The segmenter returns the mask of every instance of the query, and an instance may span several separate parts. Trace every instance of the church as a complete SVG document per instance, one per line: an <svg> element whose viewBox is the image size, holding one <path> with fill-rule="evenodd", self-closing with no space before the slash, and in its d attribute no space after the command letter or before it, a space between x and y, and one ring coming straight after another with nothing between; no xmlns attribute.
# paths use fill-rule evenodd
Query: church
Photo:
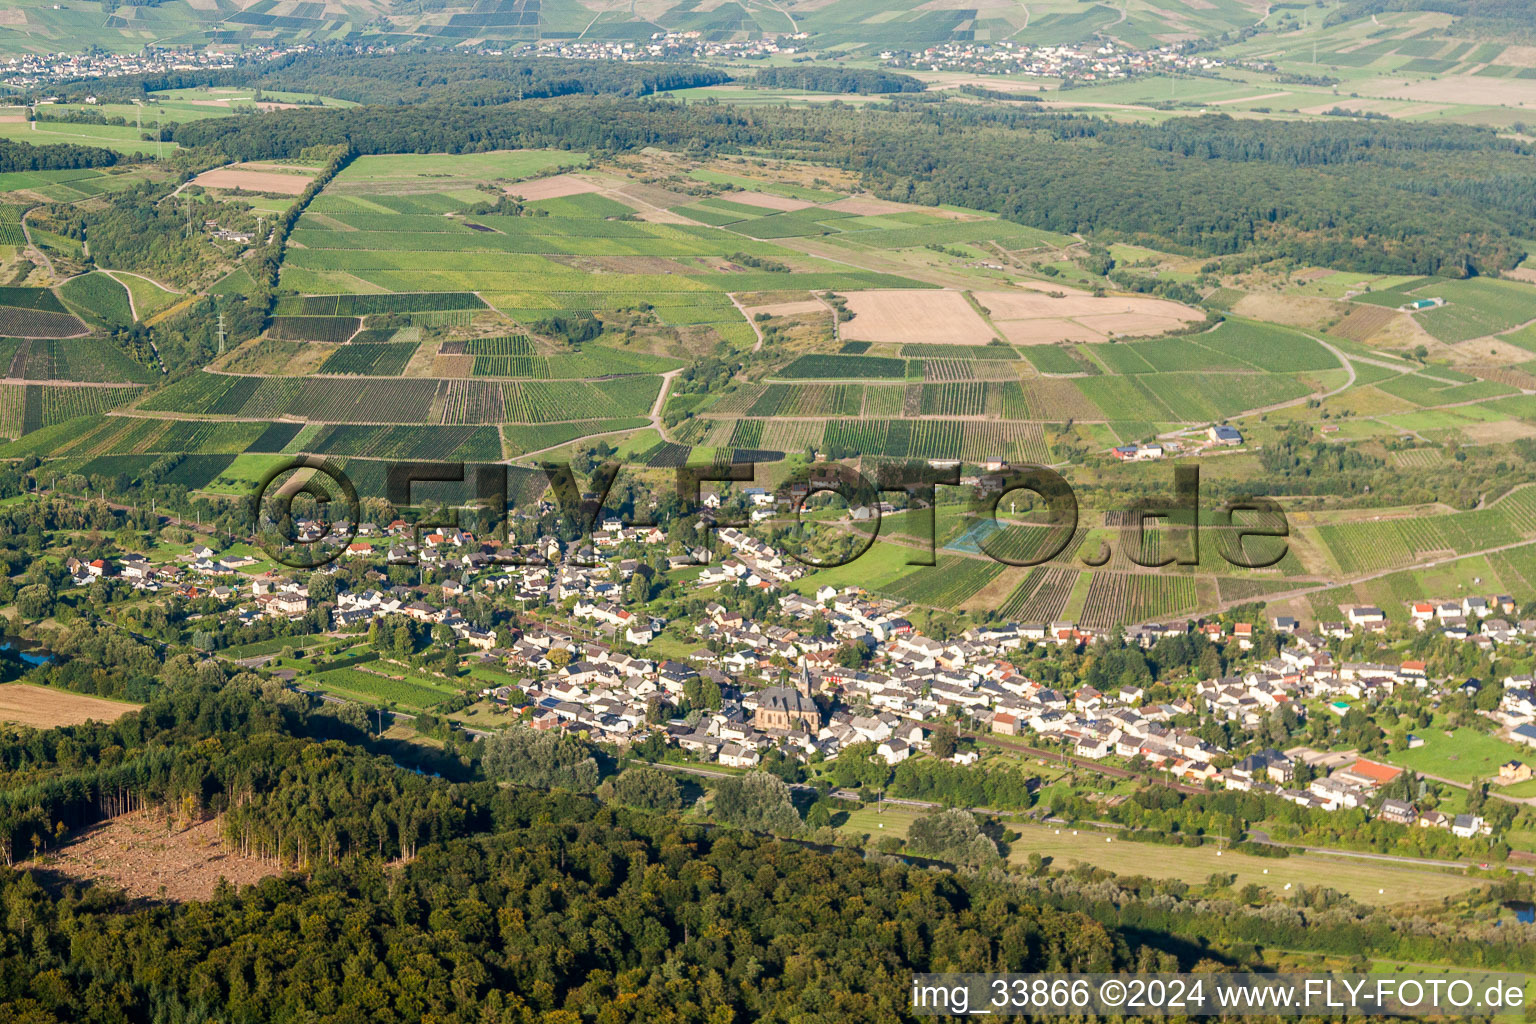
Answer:
<svg viewBox="0 0 1536 1024"><path fill-rule="evenodd" d="M821 729L820 712L813 700L798 690L780 686L766 688L758 694L759 703L753 722L754 727L763 731L787 731L798 728L803 728L814 735Z"/></svg>

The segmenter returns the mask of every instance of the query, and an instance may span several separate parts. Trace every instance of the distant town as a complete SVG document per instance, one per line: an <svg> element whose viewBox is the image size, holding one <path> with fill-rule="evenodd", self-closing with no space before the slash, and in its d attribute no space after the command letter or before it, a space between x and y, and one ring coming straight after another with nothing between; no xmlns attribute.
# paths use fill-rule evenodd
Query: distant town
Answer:
<svg viewBox="0 0 1536 1024"><path fill-rule="evenodd" d="M175 71L213 71L278 59L286 55L313 51L316 47L310 44L273 46L259 45L246 46L239 51L171 49L148 46L139 53L127 54L109 52L25 54L0 59L0 81L19 89L30 89L78 80L110 78Z"/></svg>
<svg viewBox="0 0 1536 1024"><path fill-rule="evenodd" d="M1150 50L1133 50L1110 43L1049 46L1034 46L1005 40L996 43L952 42L918 51L883 51L879 56L887 67L926 71L954 71L1002 75L1019 75L1087 82L1123 79L1140 75L1164 73L1209 73L1225 65L1224 59L1174 46L1165 46Z"/></svg>

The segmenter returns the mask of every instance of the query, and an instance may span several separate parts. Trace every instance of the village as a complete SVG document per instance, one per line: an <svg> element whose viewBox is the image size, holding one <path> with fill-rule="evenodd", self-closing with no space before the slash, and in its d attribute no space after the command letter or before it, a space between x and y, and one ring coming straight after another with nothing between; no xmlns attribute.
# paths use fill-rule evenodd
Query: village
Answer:
<svg viewBox="0 0 1536 1024"><path fill-rule="evenodd" d="M1159 73L1208 74L1225 65L1222 59L1170 45L1148 50L1134 50L1110 42L1042 46L1003 40L995 42L950 42L917 51L886 50L879 55L885 66L937 72L944 71L1061 79L1065 81L1101 82Z"/></svg>
<svg viewBox="0 0 1536 1024"><path fill-rule="evenodd" d="M808 764L831 761L853 744L869 744L888 767L926 753L937 727L1039 744L1079 764L1124 766L1187 787L1263 793L1324 813L1361 808L1385 822L1446 829L1458 836L1488 835L1492 827L1477 814L1447 814L1384 795L1404 770L1370 758L1291 745L1223 748L1200 723L1227 723L1233 735L1261 736L1278 716L1299 727L1313 716L1344 716L1403 696L1435 706L1452 693L1474 694L1486 681L1431 678L1422 659L1383 663L1335 658L1338 643L1385 634L1389 621L1381 608L1353 606L1342 621L1305 625L1295 620L1142 623L1122 630L1124 642L1148 651L1166 639L1197 635L1224 653L1226 673L1192 681L1174 697L1153 700L1144 686L1054 688L1033 678L1020 656L1030 651L1083 652L1108 639L1072 622L981 623L945 638L924 635L903 615L904 605L851 586L792 589L809 569L742 528L718 527L714 545L670 554L667 532L606 517L583 545L547 537L512 550L459 529L421 529L399 518L383 526L363 521L337 561L314 575L261 566L252 553L223 554L199 544L173 562L155 564L140 554L66 565L77 586L115 577L137 590L211 599L236 623L285 625L321 615L333 636L364 633L374 624L409 619L462 646L464 663L506 673L506 684L482 686L473 696L513 712L535 730L566 730L623 748L654 734L698 764L750 770L770 758ZM1512 597L1468 595L1456 602L1412 602L1413 627L1484 649L1531 644L1536 620L1518 619ZM1536 747L1536 678L1504 677L1501 698L1485 717L1511 747ZM685 594L700 594L697 616L670 622L634 602L630 584L647 573L676 574ZM1514 757L1500 767L1496 785L1528 781L1531 767ZM468 617L459 610L471 596L484 598L497 612ZM772 610L770 623L743 611L741 594ZM324 536L327 524L298 520L300 538ZM971 746L947 755L958 764L975 763L980 752ZM411 586L388 573L403 566L418 580ZM329 576L325 600L310 592L317 579Z"/></svg>
<svg viewBox="0 0 1536 1024"><path fill-rule="evenodd" d="M253 44L236 51L213 48L164 48L151 45L136 53L116 53L99 50L81 53L27 53L0 59L0 80L18 89L29 89L86 79L114 78L151 73L228 70L249 62L273 61L288 55L314 51L313 44L287 45Z"/></svg>
<svg viewBox="0 0 1536 1024"><path fill-rule="evenodd" d="M518 52L578 59L596 59L626 61L693 60L708 58L723 59L761 59L774 56L790 56L804 52L809 35L801 32L740 40L712 39L709 34L695 30L653 32L648 40L546 39L516 48Z"/></svg>

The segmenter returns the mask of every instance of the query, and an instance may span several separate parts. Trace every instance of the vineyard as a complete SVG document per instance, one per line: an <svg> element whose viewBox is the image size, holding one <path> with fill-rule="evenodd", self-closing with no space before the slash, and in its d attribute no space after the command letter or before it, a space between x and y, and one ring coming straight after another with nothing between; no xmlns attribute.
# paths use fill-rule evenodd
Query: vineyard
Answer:
<svg viewBox="0 0 1536 1024"><path fill-rule="evenodd" d="M499 357L517 357L532 356L536 354L532 343L527 335L515 335L473 339L461 342L445 342L442 348L443 354L462 354L474 356Z"/></svg>
<svg viewBox="0 0 1536 1024"><path fill-rule="evenodd" d="M7 378L43 381L59 380L112 383L150 383L158 378L158 374L129 358L111 341L95 337L75 340L35 340L14 342L9 354Z"/></svg>
<svg viewBox="0 0 1536 1024"><path fill-rule="evenodd" d="M1004 620L1048 624L1061 618L1079 577L1078 570L1043 566L1039 566L1030 570L1027 576L1005 600L998 609Z"/></svg>
<svg viewBox="0 0 1536 1024"><path fill-rule="evenodd" d="M72 278L59 288L60 295L67 303L86 315L113 325L130 325L134 320L128 292L115 278L99 271Z"/></svg>
<svg viewBox="0 0 1536 1024"><path fill-rule="evenodd" d="M952 610L984 588L1007 567L993 560L940 554L936 566L915 566L905 575L878 590L884 596L929 607Z"/></svg>
<svg viewBox="0 0 1536 1024"><path fill-rule="evenodd" d="M466 292L399 292L384 294L355 294L284 296L277 303L276 312L277 316L320 317L359 317L368 315L450 311L484 309L485 305L475 294Z"/></svg>
<svg viewBox="0 0 1536 1024"><path fill-rule="evenodd" d="M138 395L140 389L135 386L112 387L113 386L0 385L0 434L13 438L80 417L98 415L129 403Z"/></svg>
<svg viewBox="0 0 1536 1024"><path fill-rule="evenodd" d="M89 332L86 324L73 315L63 311L53 311L24 308L0 304L0 336L15 338L44 339L81 337ZM17 289L0 289L0 291L14 291Z"/></svg>
<svg viewBox="0 0 1536 1024"><path fill-rule="evenodd" d="M363 324L356 316L274 316L266 335L279 341L318 341L343 342L355 335Z"/></svg>
<svg viewBox="0 0 1536 1024"><path fill-rule="evenodd" d="M92 420L80 420L75 438L63 442L56 447L56 453L62 455L134 454L150 451L158 438L173 421L125 417L117 418L99 417L94 420L95 426L87 426Z"/></svg>
<svg viewBox="0 0 1536 1024"><path fill-rule="evenodd" d="M512 456L539 451L561 445L585 436L632 430L647 426L649 421L643 418L620 418L614 419L580 421L546 425L508 425L502 428L508 452Z"/></svg>
<svg viewBox="0 0 1536 1024"><path fill-rule="evenodd" d="M67 314L67 310L51 290L40 287L5 286L0 288L0 306L20 309Z"/></svg>
<svg viewBox="0 0 1536 1024"><path fill-rule="evenodd" d="M862 388L854 384L770 384L745 412L751 416L858 417L862 405Z"/></svg>
<svg viewBox="0 0 1536 1024"><path fill-rule="evenodd" d="M984 460L993 457L1038 463L1051 461L1042 424L1029 422L847 419L814 424L822 448L829 452L904 458ZM771 422L760 434L763 443L786 448L798 447L779 440ZM737 421L736 431L753 429L743 425L752 421Z"/></svg>
<svg viewBox="0 0 1536 1024"><path fill-rule="evenodd" d="M413 426L408 427L328 426L306 446L306 450L315 454L376 458L478 462L494 462L502 457L499 435L493 427L459 427Z"/></svg>
<svg viewBox="0 0 1536 1024"><path fill-rule="evenodd" d="M26 237L21 224L21 218L27 207L11 204L0 204L0 245L11 246L26 246Z"/></svg>
<svg viewBox="0 0 1536 1024"><path fill-rule="evenodd" d="M1153 621L1186 615L1194 611L1199 602L1196 582L1192 577L1159 573L1120 573L1100 571L1092 574L1082 617L1082 626L1095 630L1108 630L1120 625Z"/></svg>
<svg viewBox="0 0 1536 1024"><path fill-rule="evenodd" d="M1018 361L1019 354L1011 347L999 344L989 345L955 345L924 343L909 343L902 346L900 352L903 358L934 358L985 361Z"/></svg>
<svg viewBox="0 0 1536 1024"><path fill-rule="evenodd" d="M595 382L561 381L508 383L502 386L505 404L505 420L509 422L538 423L639 416L648 413L660 391L661 378L653 376L635 376Z"/></svg>
<svg viewBox="0 0 1536 1024"><path fill-rule="evenodd" d="M282 453L301 431L303 425L296 423L271 423L263 431L245 450L251 453Z"/></svg>
<svg viewBox="0 0 1536 1024"><path fill-rule="evenodd" d="M1060 345L1039 345L1028 347L1025 351L1026 358L1039 372L1053 374L1069 374L1098 373L1098 369L1085 357L1079 357L1072 348Z"/></svg>
<svg viewBox="0 0 1536 1024"><path fill-rule="evenodd" d="M236 415L261 383L261 378L201 372L189 375L147 399L140 407L146 411L155 411L205 415Z"/></svg>
<svg viewBox="0 0 1536 1024"><path fill-rule="evenodd" d="M359 331L362 322L356 317L278 316L273 318L267 335L275 340L344 343Z"/></svg>
<svg viewBox="0 0 1536 1024"><path fill-rule="evenodd" d="M1408 565L1439 555L1454 554L1463 555L1536 537L1536 488L1526 487L1481 510L1443 515L1414 516L1372 521L1328 524L1315 527L1318 538L1325 544L1343 574L1352 575Z"/></svg>
<svg viewBox="0 0 1536 1024"><path fill-rule="evenodd" d="M320 366L317 372L324 374L379 376L398 376L403 372L420 345L413 343L374 343L353 341L332 351Z"/></svg>
<svg viewBox="0 0 1536 1024"><path fill-rule="evenodd" d="M387 704L413 708L428 708L449 699L454 694L425 680L413 681L410 677L395 679L369 671L353 668L336 668L304 678L303 683L311 683L325 689L334 689L344 694L373 699Z"/></svg>
<svg viewBox="0 0 1536 1024"><path fill-rule="evenodd" d="M201 489L218 477L233 461L232 455L175 454L158 455L110 455L98 457L81 466L79 472L89 479L115 480L120 477L127 477L135 481L185 487L189 490Z"/></svg>
<svg viewBox="0 0 1536 1024"><path fill-rule="evenodd" d="M547 356L527 355L474 354L471 373L475 376L506 377L537 379L576 379L661 373L681 365L679 361L651 355L598 346L588 346L580 351Z"/></svg>
<svg viewBox="0 0 1536 1024"><path fill-rule="evenodd" d="M164 430L147 442L142 450L169 453L235 454L246 451L266 430L260 423L217 421L170 421ZM139 422L156 423L152 419Z"/></svg>
<svg viewBox="0 0 1536 1024"><path fill-rule="evenodd" d="M856 355L803 355L777 373L778 377L788 379L865 379L888 378L901 379L907 376L907 363L901 359Z"/></svg>

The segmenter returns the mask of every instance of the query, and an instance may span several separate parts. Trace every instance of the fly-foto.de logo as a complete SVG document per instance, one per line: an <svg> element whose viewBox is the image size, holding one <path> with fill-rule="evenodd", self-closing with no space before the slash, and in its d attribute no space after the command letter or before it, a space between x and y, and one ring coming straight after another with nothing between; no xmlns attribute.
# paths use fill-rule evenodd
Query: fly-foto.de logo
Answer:
<svg viewBox="0 0 1536 1024"><path fill-rule="evenodd" d="M697 539L724 528L794 526L778 540L786 557L821 570L849 564L867 553L880 537L882 517L894 511L961 509L969 524L955 548L1019 568L1066 561L1092 568L1108 565L1119 542L1126 560L1145 568L1201 565L1203 542L1229 565L1256 570L1276 565L1288 551L1289 523L1277 502L1264 496L1237 497L1208 508L1201 506L1199 466L1176 465L1169 493L1141 497L1104 518L1120 527L1116 537L1090 543L1076 494L1064 477L1046 466L1023 466L963 479L959 463L882 463L870 474L843 463L823 462L799 467L767 489L755 487L759 466L751 462L678 467L643 511L632 499L619 508L614 485L628 466L614 459L596 464L583 483L570 461L538 463L539 498L509 488L509 466L500 463L398 462L384 465L382 493L364 496L339 463L316 456L297 456L269 469L250 498L249 515L258 542L273 560L294 568L317 568L341 558L370 514L408 525L412 551L432 531L461 528L470 514L492 564L514 565L547 560L509 545L509 526L513 512L549 511L576 562L600 526L649 529L686 538L689 552L708 552ZM932 514L902 526L908 566L936 566L938 515ZM812 531L837 520L846 525L846 544L814 544ZM456 485L454 501L423 500L422 493L444 485Z"/></svg>

